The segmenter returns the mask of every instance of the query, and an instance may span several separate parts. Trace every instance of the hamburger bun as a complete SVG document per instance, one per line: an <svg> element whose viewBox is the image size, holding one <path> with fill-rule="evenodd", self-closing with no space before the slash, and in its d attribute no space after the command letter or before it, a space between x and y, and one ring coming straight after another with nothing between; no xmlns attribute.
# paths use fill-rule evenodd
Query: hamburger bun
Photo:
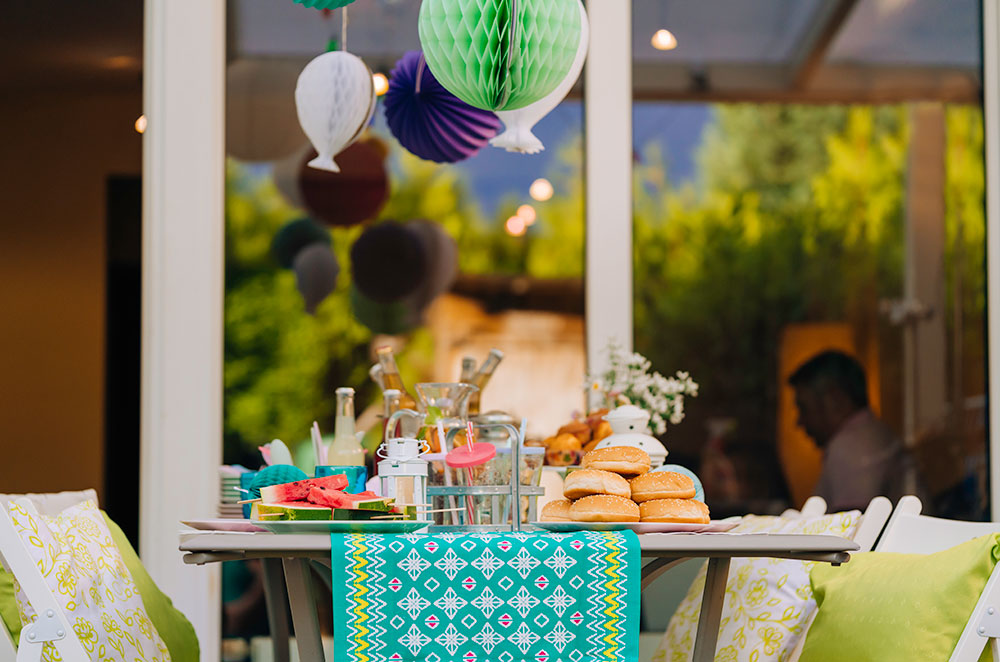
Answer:
<svg viewBox="0 0 1000 662"><path fill-rule="evenodd" d="M629 499L612 495L593 495L584 497L572 503L569 510L571 519L578 522L638 522L640 517L640 507Z"/></svg>
<svg viewBox="0 0 1000 662"><path fill-rule="evenodd" d="M573 500L592 495L601 494L614 495L628 499L632 495L628 482L620 476L611 472L589 469L583 469L571 473L566 477L564 487L564 495L569 499Z"/></svg>
<svg viewBox="0 0 1000 662"><path fill-rule="evenodd" d="M642 522L677 523L710 524L710 516L708 507L702 502L692 499L679 499L669 498L646 501L638 505Z"/></svg>
<svg viewBox="0 0 1000 662"><path fill-rule="evenodd" d="M647 473L650 469L650 457L646 452L639 448L623 446L599 448L586 454L583 458L581 466L588 469L595 469L633 476Z"/></svg>
<svg viewBox="0 0 1000 662"><path fill-rule="evenodd" d="M632 499L638 503L660 499L689 499L694 497L696 492L693 480L688 476L674 472L663 471L647 473L630 480Z"/></svg>
<svg viewBox="0 0 1000 662"><path fill-rule="evenodd" d="M570 517L570 511L571 501L564 499L548 502L543 508L541 514L540 521L547 522L565 522L572 521Z"/></svg>

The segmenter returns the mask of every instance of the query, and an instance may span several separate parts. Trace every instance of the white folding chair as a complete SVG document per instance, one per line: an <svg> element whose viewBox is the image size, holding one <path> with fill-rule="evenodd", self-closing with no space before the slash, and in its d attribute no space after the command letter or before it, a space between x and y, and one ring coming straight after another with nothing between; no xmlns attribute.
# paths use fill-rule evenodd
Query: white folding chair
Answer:
<svg viewBox="0 0 1000 662"><path fill-rule="evenodd" d="M983 535L1000 532L1000 522L971 522L943 519L921 515L922 504L916 496L905 496L900 500L877 546L876 551L929 554L941 551ZM990 576L950 658L950 662L977 662L988 642L991 647L993 662L1000 662L1000 646L998 640L1000 631L1000 564Z"/></svg>
<svg viewBox="0 0 1000 662"><path fill-rule="evenodd" d="M798 518L818 517L826 514L827 505L824 499L818 496L811 496L804 503L801 511L791 508L785 510L780 516L787 519Z"/></svg>
<svg viewBox="0 0 1000 662"><path fill-rule="evenodd" d="M64 509L87 500L97 501L96 491L89 489L78 491L68 491L56 493L22 494L0 494L0 510L6 519L8 504L16 498L26 498L33 503L40 513L46 515L56 515ZM18 649L6 627L0 626L4 634L0 638L0 662L13 662L18 659ZM4 562L4 540L10 540L11 536L4 535L0 540L0 562ZM41 646L29 646L25 654L27 655L33 648L37 648L40 656ZM5 523L10 524L9 519Z"/></svg>
<svg viewBox="0 0 1000 662"><path fill-rule="evenodd" d="M4 638L9 647L1 659L19 662L40 662L42 655L43 645L48 642L54 645L64 662L89 662L90 658L71 626L62 609L44 580L42 575L16 531L8 514L7 508L4 504L0 509L0 551L6 566L17 580L30 603L38 615L35 621L22 629L17 650L13 654L13 644L8 633Z"/></svg>

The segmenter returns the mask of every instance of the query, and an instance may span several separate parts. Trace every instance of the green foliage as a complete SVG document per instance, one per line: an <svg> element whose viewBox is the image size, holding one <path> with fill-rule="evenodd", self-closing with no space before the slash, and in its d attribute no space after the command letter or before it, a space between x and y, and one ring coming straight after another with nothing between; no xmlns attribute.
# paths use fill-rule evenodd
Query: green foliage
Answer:
<svg viewBox="0 0 1000 662"><path fill-rule="evenodd" d="M227 458L233 460L248 456L249 450L276 437L291 442L306 437L312 420L319 420L324 429L332 430L333 400L330 394L337 385L350 384L361 390L358 396L373 395L367 376L367 345L371 334L350 316L347 269L349 246L359 230L343 230L333 233L333 249L343 269L335 292L319 306L314 317L306 314L291 271L281 269L270 255L270 241L279 228L302 213L287 204L267 177L257 177L233 160L227 165L226 227L225 363L224 376L224 428Z"/></svg>
<svg viewBox="0 0 1000 662"><path fill-rule="evenodd" d="M870 325L877 317L878 298L900 294L903 216L902 191L906 146L906 118L898 108L762 106L717 106L698 157L701 177L697 187L646 186L662 178L663 162L649 161L636 169L634 240L635 284L635 347L661 369L684 369L701 382L703 397L691 407L739 418L743 430L762 439L774 439L778 341L785 326L793 322L857 320Z"/></svg>

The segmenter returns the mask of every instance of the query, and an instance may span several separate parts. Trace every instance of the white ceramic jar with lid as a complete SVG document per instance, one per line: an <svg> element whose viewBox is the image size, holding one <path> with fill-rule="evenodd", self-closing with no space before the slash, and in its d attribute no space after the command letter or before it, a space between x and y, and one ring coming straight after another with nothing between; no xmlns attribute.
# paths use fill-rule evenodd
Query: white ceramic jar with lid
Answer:
<svg viewBox="0 0 1000 662"><path fill-rule="evenodd" d="M624 405L613 410L603 417L611 426L614 433L599 442L595 448L602 448L628 446L642 449L650 456L652 469L664 463L668 452L662 443L654 437L648 434L648 423L651 415L644 410L634 405Z"/></svg>

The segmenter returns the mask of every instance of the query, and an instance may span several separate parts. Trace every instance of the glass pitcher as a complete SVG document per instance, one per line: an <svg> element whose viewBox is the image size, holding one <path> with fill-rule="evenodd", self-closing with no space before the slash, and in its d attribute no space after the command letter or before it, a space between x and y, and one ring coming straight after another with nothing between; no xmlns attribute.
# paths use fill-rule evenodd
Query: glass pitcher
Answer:
<svg viewBox="0 0 1000 662"><path fill-rule="evenodd" d="M419 409L426 414L426 425L425 438L433 453L450 450L442 447L441 441L438 437L438 423L440 422L446 436L451 429L465 428L468 417L468 402L471 395L478 391L478 387L467 383L454 382L450 383L419 383L415 386L419 402Z"/></svg>

